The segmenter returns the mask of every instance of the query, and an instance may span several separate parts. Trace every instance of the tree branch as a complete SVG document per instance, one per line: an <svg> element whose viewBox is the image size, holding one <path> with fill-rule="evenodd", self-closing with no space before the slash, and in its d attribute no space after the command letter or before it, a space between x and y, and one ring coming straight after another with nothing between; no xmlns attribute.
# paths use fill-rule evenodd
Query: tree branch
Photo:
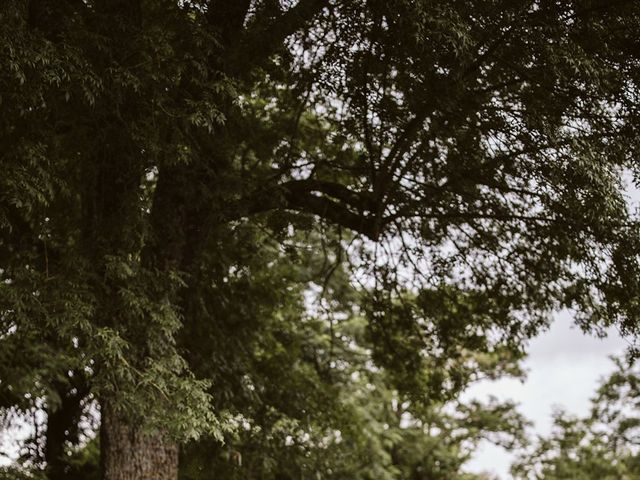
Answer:
<svg viewBox="0 0 640 480"><path fill-rule="evenodd" d="M273 189L260 192L242 200L235 205L231 205L228 211L231 218L238 218L278 209L286 209L314 214L336 224L362 234L373 240L377 240L382 230L380 224L376 221L368 208L361 208L369 202L363 195L337 183L315 180L293 180L277 186Z"/></svg>

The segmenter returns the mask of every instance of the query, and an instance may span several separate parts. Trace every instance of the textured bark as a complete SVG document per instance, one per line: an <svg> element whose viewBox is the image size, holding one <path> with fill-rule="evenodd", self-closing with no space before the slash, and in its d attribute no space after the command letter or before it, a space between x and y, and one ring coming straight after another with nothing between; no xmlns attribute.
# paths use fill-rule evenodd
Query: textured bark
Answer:
<svg viewBox="0 0 640 480"><path fill-rule="evenodd" d="M101 443L101 454L103 480L178 480L178 445L160 433L149 434L132 425L106 404L102 408Z"/></svg>

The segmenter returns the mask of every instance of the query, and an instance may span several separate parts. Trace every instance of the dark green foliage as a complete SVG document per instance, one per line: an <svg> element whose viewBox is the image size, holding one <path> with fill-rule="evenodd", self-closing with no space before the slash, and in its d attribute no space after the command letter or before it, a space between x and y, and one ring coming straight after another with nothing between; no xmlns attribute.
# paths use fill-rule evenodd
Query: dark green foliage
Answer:
<svg viewBox="0 0 640 480"><path fill-rule="evenodd" d="M569 307L585 330L614 325L630 336L637 334L640 284L638 223L625 202L624 178L638 178L638 2L629 1L344 1L6 0L0 6L0 172L0 408L26 411L38 406L52 413L78 392L114 408L136 428L157 430L177 441L231 438L238 415L248 415L271 436L282 422L309 422L317 436L338 422L351 384L340 365L356 368L364 360L347 357L348 334L340 351L333 340L346 318L358 318L357 346L371 350L370 366L386 389L420 409L449 401L475 377L514 372L525 341L547 324L553 311ZM313 289L322 291L319 315L310 315L304 298ZM66 433L63 451L78 446L74 436ZM330 292L327 278L341 276Z"/></svg>
<svg viewBox="0 0 640 480"><path fill-rule="evenodd" d="M301 311L296 313L298 321L287 321L288 303L279 303L269 317L263 318L259 337L249 358L241 360L251 342L245 343L243 351L220 349L244 370L235 374L240 385L227 400L234 428L225 436L224 446L207 439L187 444L182 453L181 479L190 480L204 478L212 470L224 478L286 479L291 478L368 479L433 478L443 479L474 478L461 472L479 440L485 439L512 447L522 441L524 423L511 404L487 404L436 401L444 385L422 385L422 390L404 385L412 394L401 393L394 387L404 375L395 369L382 370L374 366L366 321L352 300L357 298L340 266L334 267L322 290L316 290L317 316ZM496 375L503 374L502 369L486 361L490 354L480 351L467 351L464 359L450 359L448 369L465 368L468 364L481 365L481 372ZM268 276L296 271L312 273L325 262L312 262L300 265L282 256L279 269L273 263ZM447 375L444 365L431 364L419 366L420 374ZM459 384L447 387L450 395L469 384L469 377ZM517 372L517 365L502 357L503 362ZM218 382L216 392L225 392L224 384ZM242 466L235 464L238 453L242 459ZM330 311L321 308L325 302L331 305ZM212 366L220 370L215 360Z"/></svg>

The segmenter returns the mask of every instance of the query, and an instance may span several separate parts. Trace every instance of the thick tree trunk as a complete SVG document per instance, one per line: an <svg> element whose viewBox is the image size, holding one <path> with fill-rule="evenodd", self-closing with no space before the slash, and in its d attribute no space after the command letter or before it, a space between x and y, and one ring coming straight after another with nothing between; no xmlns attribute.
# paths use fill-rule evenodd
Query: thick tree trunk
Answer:
<svg viewBox="0 0 640 480"><path fill-rule="evenodd" d="M102 408L101 442L102 470L104 480L178 480L178 445L160 433L150 434L131 424L106 404Z"/></svg>

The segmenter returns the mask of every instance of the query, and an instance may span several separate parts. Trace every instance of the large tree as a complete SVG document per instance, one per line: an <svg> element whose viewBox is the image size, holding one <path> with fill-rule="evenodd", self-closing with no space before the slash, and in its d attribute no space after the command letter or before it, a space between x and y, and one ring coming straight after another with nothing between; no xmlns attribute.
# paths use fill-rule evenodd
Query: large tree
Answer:
<svg viewBox="0 0 640 480"><path fill-rule="evenodd" d="M235 272L247 272L246 260L232 245L253 240L242 235L248 225L263 225L284 240L300 229L319 229L327 223L352 233L354 276L373 292L361 306L369 318L376 363L399 371L398 386L408 390L457 381L416 375L429 351L459 355L458 343L516 346L545 325L552 310L569 307L586 329L616 323L624 333L636 334L640 277L638 229L625 201L624 179L638 170L638 39L640 8L636 1L510 1L168 0L6 0L0 8L0 31L5 49L0 58L0 163L0 283L3 405L44 397L52 413L89 391L100 403L102 464L106 480L177 478L178 441L223 428L210 396L210 378L198 376L189 336L216 319L216 284ZM409 288L412 302L402 301Z"/></svg>
<svg viewBox="0 0 640 480"><path fill-rule="evenodd" d="M252 243L262 244L255 252L243 251L245 272L237 271L218 283L205 299L217 319L197 326L197 332L189 332L189 359L196 376L212 379L213 406L227 418L223 445L215 436L205 435L181 447L179 479L198 480L210 478L212 472L220 479L275 479L308 478L373 480L410 478L475 480L483 477L462 473L479 440L486 439L511 448L523 438L523 422L510 403L458 402L456 392L480 378L522 374L518 366L519 352L487 351L481 343L458 347L460 355L454 359L450 353L430 350L426 364L416 372L419 378L426 373L436 385L408 388L406 369L380 369L373 361L371 330L360 306L362 293L351 283L345 263L334 263L328 258L339 244L329 230L320 237L315 235L286 240L284 251L279 242L255 231ZM86 443L87 417L82 423L85 440L61 442L55 434L79 426L73 418L61 426L69 410L68 401L48 410L46 433L25 443L19 464L37 478L43 466L49 479L86 480L99 478L98 438ZM19 467L8 469L7 478L18 477ZM244 247L229 239L237 256ZM406 293L402 301L410 304L413 295ZM447 316L464 315L468 313L449 311ZM445 388L443 379L457 379ZM398 382L406 386L398 392ZM90 407L84 414L91 417Z"/></svg>

